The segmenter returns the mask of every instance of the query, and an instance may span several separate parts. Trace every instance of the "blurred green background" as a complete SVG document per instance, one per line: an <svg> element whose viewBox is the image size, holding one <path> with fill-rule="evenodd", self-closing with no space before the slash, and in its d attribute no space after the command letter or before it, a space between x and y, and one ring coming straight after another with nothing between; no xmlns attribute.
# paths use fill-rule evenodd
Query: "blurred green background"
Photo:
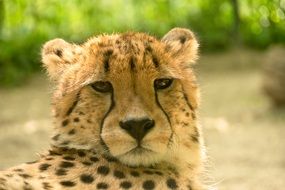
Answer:
<svg viewBox="0 0 285 190"><path fill-rule="evenodd" d="M220 51L227 49L238 44L259 49L263 49L274 43L285 42L285 0L279 0L161 0L146 0L142 1L130 0L64 0L60 1L56 0L0 0L0 85L12 85L21 84L28 75L40 69L39 58L40 48L45 41L53 38L60 37L73 42L82 42L87 38L95 34L118 32L129 30L141 31L149 33L160 37L173 27L177 26L190 28L197 33L201 43L202 50L207 52Z"/></svg>
<svg viewBox="0 0 285 190"><path fill-rule="evenodd" d="M211 177L206 182L222 190L283 190L285 186L285 108L280 105L276 107L272 100L264 92L264 86L277 97L285 97L285 0L119 0L0 0L0 156L0 170L36 158L36 152L41 152L49 146L49 137L52 132L52 121L50 115L50 99L52 88L42 70L40 62L40 52L42 44L51 39L60 37L70 42L81 43L93 35L104 33L122 32L132 30L146 32L158 37L162 36L173 27L184 27L189 28L195 32L201 44L201 57L194 69L197 73L201 89L201 106L199 114L205 137L205 142L208 154L207 171Z"/></svg>

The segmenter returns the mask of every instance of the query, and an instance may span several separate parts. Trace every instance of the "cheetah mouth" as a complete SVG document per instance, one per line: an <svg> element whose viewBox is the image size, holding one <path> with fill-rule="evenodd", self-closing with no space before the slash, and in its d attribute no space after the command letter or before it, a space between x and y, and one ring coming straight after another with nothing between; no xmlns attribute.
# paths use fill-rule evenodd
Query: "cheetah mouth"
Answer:
<svg viewBox="0 0 285 190"><path fill-rule="evenodd" d="M127 165L136 167L141 166L149 166L160 162L162 159L161 155L154 151L145 147L137 146L136 147L124 153L117 157L121 162Z"/></svg>
<svg viewBox="0 0 285 190"><path fill-rule="evenodd" d="M147 148L145 148L139 145L123 154L124 155L142 155L147 153L147 154L151 153L155 153L154 151Z"/></svg>

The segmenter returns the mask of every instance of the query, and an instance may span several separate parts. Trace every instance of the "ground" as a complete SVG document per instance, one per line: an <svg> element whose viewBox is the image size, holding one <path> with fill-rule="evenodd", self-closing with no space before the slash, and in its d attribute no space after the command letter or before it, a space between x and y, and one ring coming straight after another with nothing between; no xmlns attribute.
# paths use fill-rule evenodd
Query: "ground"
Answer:
<svg viewBox="0 0 285 190"><path fill-rule="evenodd" d="M285 180L285 109L276 110L272 108L268 99L262 92L262 67L263 53L244 50L234 50L229 52L203 55L196 68L201 86L201 94L202 98L200 116L204 131L205 140L209 157L207 168L209 175L213 176L209 183L214 184L221 190L250 190L254 189L263 190L284 190ZM48 85L47 78L40 74L28 81L23 86L9 89L0 89L0 148L0 169L36 159L37 155L35 153L43 151L48 145L48 140L51 133L50 100L51 87Z"/></svg>

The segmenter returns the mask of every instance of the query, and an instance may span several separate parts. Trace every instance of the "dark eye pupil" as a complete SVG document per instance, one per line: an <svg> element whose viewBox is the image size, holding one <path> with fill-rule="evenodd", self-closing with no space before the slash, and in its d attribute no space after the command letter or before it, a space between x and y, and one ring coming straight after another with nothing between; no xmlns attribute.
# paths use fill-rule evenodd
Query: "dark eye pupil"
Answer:
<svg viewBox="0 0 285 190"><path fill-rule="evenodd" d="M168 79L166 78L164 79L156 79L154 83L155 88L158 89L163 89L167 88L171 85L173 80L172 79Z"/></svg>
<svg viewBox="0 0 285 190"><path fill-rule="evenodd" d="M96 81L98 82L93 82L95 83L91 84L91 87L95 90L99 92L111 92L112 90L112 86L110 82L106 81Z"/></svg>

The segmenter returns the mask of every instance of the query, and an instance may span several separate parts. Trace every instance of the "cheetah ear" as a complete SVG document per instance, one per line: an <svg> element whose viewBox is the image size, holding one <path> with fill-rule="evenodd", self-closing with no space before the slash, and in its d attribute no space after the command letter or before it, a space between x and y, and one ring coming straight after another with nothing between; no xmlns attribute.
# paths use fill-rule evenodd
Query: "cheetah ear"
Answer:
<svg viewBox="0 0 285 190"><path fill-rule="evenodd" d="M161 41L165 43L166 45L166 51L170 52L173 57L179 61L179 62L188 64L191 63L195 63L195 62L198 58L198 49L199 45L193 32L188 29L182 28L174 28L168 32L162 39Z"/></svg>
<svg viewBox="0 0 285 190"><path fill-rule="evenodd" d="M47 71L51 79L57 81L62 74L67 70L75 65L79 62L78 58L82 56L75 56L82 53L82 49L79 45L71 44L61 39L54 39L45 43L42 49L42 60L43 64Z"/></svg>

